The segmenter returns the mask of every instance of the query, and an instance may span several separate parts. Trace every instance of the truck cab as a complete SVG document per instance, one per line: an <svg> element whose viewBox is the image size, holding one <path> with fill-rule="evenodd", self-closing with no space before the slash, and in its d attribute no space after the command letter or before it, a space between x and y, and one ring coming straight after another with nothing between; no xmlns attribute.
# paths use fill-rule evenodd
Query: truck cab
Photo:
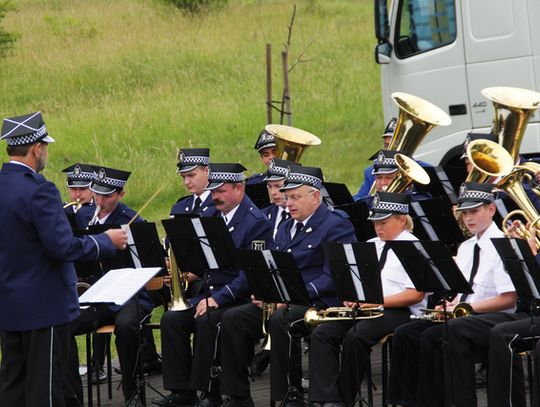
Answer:
<svg viewBox="0 0 540 407"><path fill-rule="evenodd" d="M375 0L375 30L378 43L375 50L375 61L381 65L381 79L383 110L386 121L399 112L390 95L397 91L409 93L427 100L444 110L452 119L451 126L434 128L426 137L415 153L415 158L437 165L456 164L461 154L461 145L469 131L489 132L494 118L494 109L492 103L482 95L481 90L488 87L499 86L517 87L538 91L540 76L540 0L393 0L390 5L387 0ZM536 111L529 121L521 147L523 153L540 151L540 112Z"/></svg>

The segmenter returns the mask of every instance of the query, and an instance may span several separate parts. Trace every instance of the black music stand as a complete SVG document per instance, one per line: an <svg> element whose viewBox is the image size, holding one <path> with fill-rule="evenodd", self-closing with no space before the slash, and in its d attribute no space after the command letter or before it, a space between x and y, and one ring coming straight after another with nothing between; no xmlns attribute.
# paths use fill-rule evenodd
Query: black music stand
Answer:
<svg viewBox="0 0 540 407"><path fill-rule="evenodd" d="M335 208L346 212L349 216L349 221L353 224L358 241L366 241L376 236L376 235L372 221L368 220L370 209L368 205L368 200L364 199L348 204L338 206Z"/></svg>
<svg viewBox="0 0 540 407"><path fill-rule="evenodd" d="M448 331L446 301L452 301L458 293L467 294L474 292L458 267L444 243L436 241L388 241L388 243L402 264L417 290L425 292L432 292L442 299L444 324L443 337L443 355L445 374L445 405L451 404L448 398L452 395L453 386L451 381L450 366L451 359L448 350Z"/></svg>
<svg viewBox="0 0 540 407"><path fill-rule="evenodd" d="M325 256L329 263L338 297L341 301L348 301L360 303L384 304L384 299L375 244L370 242L362 242L346 244L331 242L326 242L322 244Z"/></svg>
<svg viewBox="0 0 540 407"><path fill-rule="evenodd" d="M352 196L350 192L345 184L341 183L324 182L321 191L323 198L324 203L330 208L333 208L337 206L353 203L354 202Z"/></svg>
<svg viewBox="0 0 540 407"><path fill-rule="evenodd" d="M256 298L267 303L286 303L285 313L291 304L308 306L312 304L307 292L304 281L291 253L266 250L259 251L255 250L237 249L239 265L245 272L248 283ZM289 401L300 401L307 403L301 391L294 386L289 386L280 406L286 406ZM288 326L289 332L292 327ZM291 357L289 352L289 362Z"/></svg>
<svg viewBox="0 0 540 407"><path fill-rule="evenodd" d="M255 205L260 209L261 209L271 204L271 200L270 199L266 182L260 182L262 183L248 184L245 185L245 192Z"/></svg>
<svg viewBox="0 0 540 407"><path fill-rule="evenodd" d="M451 204L457 204L457 196L453 185L447 172L441 166L437 166L433 167L422 167L429 175L431 182L427 184L421 184L414 182L415 191L429 193L433 197L447 197Z"/></svg>

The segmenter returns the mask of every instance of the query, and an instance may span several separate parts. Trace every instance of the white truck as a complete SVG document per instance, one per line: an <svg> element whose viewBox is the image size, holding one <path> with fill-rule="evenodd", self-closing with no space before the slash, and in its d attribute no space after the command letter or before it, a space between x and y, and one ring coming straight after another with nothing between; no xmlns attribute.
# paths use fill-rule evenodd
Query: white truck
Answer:
<svg viewBox="0 0 540 407"><path fill-rule="evenodd" d="M465 136L469 131L489 132L494 116L493 104L480 93L483 88L495 86L509 86L539 91L540 84L540 0L393 0L388 8L389 0L374 0L375 10L375 28L378 44L375 51L375 59L381 66L382 98L385 121L399 113L391 98L392 92L399 91L416 95L438 106L451 116L452 122L450 126L436 128L429 133L415 153L415 158L437 165L457 164ZM521 152L540 152L540 112L536 111L530 120L521 147Z"/></svg>

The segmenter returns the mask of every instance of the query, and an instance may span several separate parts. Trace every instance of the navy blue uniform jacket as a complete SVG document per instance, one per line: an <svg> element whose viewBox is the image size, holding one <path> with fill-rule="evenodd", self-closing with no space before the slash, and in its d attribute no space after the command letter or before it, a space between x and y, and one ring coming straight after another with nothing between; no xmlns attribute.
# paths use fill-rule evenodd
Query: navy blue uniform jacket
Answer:
<svg viewBox="0 0 540 407"><path fill-rule="evenodd" d="M307 291L311 300L320 300L328 306L338 306L338 301L329 266L325 260L321 243L327 241L331 242L346 243L356 242L354 227L348 219L346 214L338 210L334 211L329 210L325 205L321 204L292 242L290 231L295 221L290 218L281 224L276 235L273 250L285 251L292 253L306 285Z"/></svg>
<svg viewBox="0 0 540 407"><path fill-rule="evenodd" d="M0 259L0 331L22 331L39 329L68 323L79 315L79 306L76 288L77 280L73 262L77 260L95 260L101 255L112 255L115 250L108 236L103 234L79 238L75 238L63 208L60 193L53 183L49 182L42 176L21 165L5 162L0 173Z"/></svg>
<svg viewBox="0 0 540 407"><path fill-rule="evenodd" d="M194 195L192 194L179 199L172 208L170 214L172 216L177 215L188 214L192 213L192 210L194 202ZM201 203L200 207L195 212L205 217L209 216L213 216L218 212L212 199L212 195L210 193L203 203Z"/></svg>
<svg viewBox="0 0 540 407"><path fill-rule="evenodd" d="M236 247L241 248L251 249L252 242L256 240L264 240L267 248L271 245L272 239L272 226L266 217L255 205L247 195L245 195L232 219L230 221L227 226ZM244 272L237 269L232 269L228 270L219 270L211 272L209 281L210 293L213 299L221 306L227 305L239 301L244 301L249 299L250 290ZM194 305L199 301L200 297L193 300Z"/></svg>

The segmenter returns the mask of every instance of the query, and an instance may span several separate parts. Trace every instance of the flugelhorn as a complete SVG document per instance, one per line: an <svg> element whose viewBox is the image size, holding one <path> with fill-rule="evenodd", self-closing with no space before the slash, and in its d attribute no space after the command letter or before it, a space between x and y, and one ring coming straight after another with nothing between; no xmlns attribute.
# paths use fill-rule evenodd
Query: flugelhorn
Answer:
<svg viewBox="0 0 540 407"><path fill-rule="evenodd" d="M526 89L510 87L490 87L482 90L482 94L487 98L492 101L495 111L493 130L494 134L498 135L500 144L509 152L515 163L518 158L520 148L527 124L530 118L536 109L540 107L540 93Z"/></svg>
<svg viewBox="0 0 540 407"><path fill-rule="evenodd" d="M82 206L82 202L81 204L80 199L75 200L77 201L72 201L67 203L63 205L63 209L66 209L70 207L73 207L73 212L76 213Z"/></svg>
<svg viewBox="0 0 540 407"><path fill-rule="evenodd" d="M423 314L418 316L412 315L411 314L410 318L416 320L425 320L433 322L444 322L445 320L444 316L445 312L444 310L434 309L422 309ZM451 319L470 316L475 312L472 307L469 303L461 302L454 307L452 311L446 311L446 319Z"/></svg>
<svg viewBox="0 0 540 407"><path fill-rule="evenodd" d="M275 157L281 159L298 163L303 153L307 147L321 144L321 140L316 136L304 130L290 126L275 124L270 124L265 126L265 130L274 135L276 139L276 152Z"/></svg>
<svg viewBox="0 0 540 407"><path fill-rule="evenodd" d="M359 307L354 308L348 307L330 307L326 309L317 310L316 308L309 308L304 315L304 323L309 326L314 327L324 322L353 320L378 318L383 316L384 308L383 306L377 306L375 307L367 307L363 308Z"/></svg>
<svg viewBox="0 0 540 407"><path fill-rule="evenodd" d="M171 277L171 304L168 311L183 311L191 308L193 306L185 299L185 294L188 284L188 274L180 271L175 257L171 247L168 252L169 260L169 266Z"/></svg>

